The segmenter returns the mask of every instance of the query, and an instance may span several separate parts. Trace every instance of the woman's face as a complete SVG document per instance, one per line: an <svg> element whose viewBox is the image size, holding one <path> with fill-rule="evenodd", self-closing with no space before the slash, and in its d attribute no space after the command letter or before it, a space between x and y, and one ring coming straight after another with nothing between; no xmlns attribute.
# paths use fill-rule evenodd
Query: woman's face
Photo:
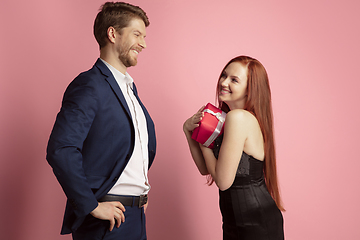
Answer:
<svg viewBox="0 0 360 240"><path fill-rule="evenodd" d="M233 62L227 66L221 75L219 82L219 100L225 102L229 106L230 110L237 109L243 109L246 101L247 93L247 67L241 63L237 62Z"/></svg>

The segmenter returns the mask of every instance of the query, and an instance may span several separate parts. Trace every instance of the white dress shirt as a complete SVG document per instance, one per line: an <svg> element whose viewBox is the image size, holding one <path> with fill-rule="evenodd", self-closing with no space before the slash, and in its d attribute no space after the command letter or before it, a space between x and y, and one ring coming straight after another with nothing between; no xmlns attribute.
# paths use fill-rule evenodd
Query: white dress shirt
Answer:
<svg viewBox="0 0 360 240"><path fill-rule="evenodd" d="M129 161L124 170L115 184L108 193L110 194L123 195L137 196L148 193L150 189L147 176L148 170L148 136L146 119L142 109L133 91L133 80L129 74L123 74L108 63L101 59L110 70L118 84L123 94L131 114L135 132L135 142L134 149Z"/></svg>

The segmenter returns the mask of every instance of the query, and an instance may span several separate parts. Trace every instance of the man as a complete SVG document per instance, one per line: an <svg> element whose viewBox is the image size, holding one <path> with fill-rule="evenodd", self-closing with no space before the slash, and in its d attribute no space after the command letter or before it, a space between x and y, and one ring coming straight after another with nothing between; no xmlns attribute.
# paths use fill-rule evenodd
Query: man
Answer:
<svg viewBox="0 0 360 240"><path fill-rule="evenodd" d="M154 124L147 111L138 97L136 88L130 75L126 72L128 67L136 66L138 55L146 46L145 40L146 28L149 24L148 18L143 10L136 6L120 2L115 3L107 2L102 7L95 20L94 27L94 35L100 47L100 57L92 68L76 77L69 85L64 94L61 109L57 116L49 141L47 149L47 160L64 191L67 197L67 202L61 234L67 234L72 233L73 239L146 239L144 207L147 207L147 194L150 188L147 176L147 172L152 163L155 156L156 144Z"/></svg>

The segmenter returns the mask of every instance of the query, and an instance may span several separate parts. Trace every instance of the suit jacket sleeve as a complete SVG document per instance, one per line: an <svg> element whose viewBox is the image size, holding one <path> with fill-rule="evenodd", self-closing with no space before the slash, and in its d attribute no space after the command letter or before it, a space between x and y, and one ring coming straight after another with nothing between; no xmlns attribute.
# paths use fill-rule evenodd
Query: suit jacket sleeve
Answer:
<svg viewBox="0 0 360 240"><path fill-rule="evenodd" d="M52 167L55 175L63 189L75 213L78 217L82 217L88 214L97 207L98 203L86 178L83 166L83 158L82 151L83 145L93 121L98 107L98 96L97 92L96 81L91 81L86 77L79 75L68 87L64 95L61 109L57 116L48 144L47 153L47 158L48 162Z"/></svg>

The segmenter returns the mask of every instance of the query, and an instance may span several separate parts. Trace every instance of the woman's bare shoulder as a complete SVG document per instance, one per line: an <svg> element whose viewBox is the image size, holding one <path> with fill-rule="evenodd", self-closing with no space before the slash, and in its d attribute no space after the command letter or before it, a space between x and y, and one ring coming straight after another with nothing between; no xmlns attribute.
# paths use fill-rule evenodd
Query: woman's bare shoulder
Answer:
<svg viewBox="0 0 360 240"><path fill-rule="evenodd" d="M240 109L235 109L228 112L226 118L226 122L235 122L245 124L252 124L257 123L257 120L254 115L250 112L246 110Z"/></svg>
<svg viewBox="0 0 360 240"><path fill-rule="evenodd" d="M258 120L256 118L251 112L244 110L240 109L236 109L229 112L226 119L225 126L228 124L230 129L231 129L230 134L238 135L242 134L247 137L244 143L243 151L259 160L264 160L264 141Z"/></svg>

